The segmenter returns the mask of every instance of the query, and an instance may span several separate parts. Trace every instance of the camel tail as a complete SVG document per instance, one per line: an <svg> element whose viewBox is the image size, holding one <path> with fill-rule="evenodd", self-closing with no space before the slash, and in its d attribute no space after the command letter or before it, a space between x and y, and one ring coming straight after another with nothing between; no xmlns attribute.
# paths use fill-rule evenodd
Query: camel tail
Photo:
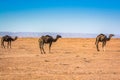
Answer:
<svg viewBox="0 0 120 80"><path fill-rule="evenodd" d="M40 39L39 37L38 42L40 42L41 38Z"/></svg>
<svg viewBox="0 0 120 80"><path fill-rule="evenodd" d="M41 38L38 39L39 46L40 48L41 42Z"/></svg>
<svg viewBox="0 0 120 80"><path fill-rule="evenodd" d="M3 39L1 37L1 48L3 44Z"/></svg>
<svg viewBox="0 0 120 80"><path fill-rule="evenodd" d="M97 40L96 38L95 44L96 46Z"/></svg>
<svg viewBox="0 0 120 80"><path fill-rule="evenodd" d="M1 48L2 46L2 38L1 40Z"/></svg>

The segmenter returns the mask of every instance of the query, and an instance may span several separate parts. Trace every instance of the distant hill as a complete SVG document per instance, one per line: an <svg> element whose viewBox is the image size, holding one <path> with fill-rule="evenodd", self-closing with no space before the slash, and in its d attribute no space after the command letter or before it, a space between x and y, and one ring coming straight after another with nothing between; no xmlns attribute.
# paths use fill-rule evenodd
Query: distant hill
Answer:
<svg viewBox="0 0 120 80"><path fill-rule="evenodd" d="M95 34L83 33L61 33L47 32L42 32L44 33L36 32L0 32L0 37L6 35L14 36L23 37L33 37L34 38L39 37L43 35L50 35L54 37L58 34L62 36L64 38L94 38L99 34ZM115 38L120 38L120 34L115 34ZM107 36L109 35L107 34L106 34Z"/></svg>

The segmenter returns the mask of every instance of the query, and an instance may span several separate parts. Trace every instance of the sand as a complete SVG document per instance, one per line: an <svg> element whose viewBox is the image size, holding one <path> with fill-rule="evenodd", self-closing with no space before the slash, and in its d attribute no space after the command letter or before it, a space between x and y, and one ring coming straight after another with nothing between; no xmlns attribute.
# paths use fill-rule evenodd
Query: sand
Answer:
<svg viewBox="0 0 120 80"><path fill-rule="evenodd" d="M38 43L38 38L18 38L16 41L12 42L12 48L10 49L5 48L0 48L0 80L120 80L120 39L114 38L110 40L112 41L107 42L106 49L106 51L102 51L101 46L101 43L100 45L100 49L101 51L99 52L96 51L95 43L95 39L85 38L62 38L57 41L58 42L53 43L51 50L51 53L48 52L48 45L47 43L44 47L46 52L46 54L41 54L40 51Z"/></svg>

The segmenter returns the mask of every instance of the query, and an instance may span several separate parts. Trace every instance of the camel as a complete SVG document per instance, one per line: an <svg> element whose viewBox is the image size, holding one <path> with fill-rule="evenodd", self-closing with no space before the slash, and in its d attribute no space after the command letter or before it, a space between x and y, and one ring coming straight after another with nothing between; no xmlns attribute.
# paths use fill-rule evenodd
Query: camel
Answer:
<svg viewBox="0 0 120 80"><path fill-rule="evenodd" d="M102 48L104 52L105 50L106 42L107 42L108 40L109 42L113 35L114 37L114 34L109 34L109 35L108 39L107 36L104 34L99 34L96 38L96 42L95 43L97 50L98 51L99 51L99 47L98 46L99 42L102 42Z"/></svg>
<svg viewBox="0 0 120 80"><path fill-rule="evenodd" d="M59 35L57 35L55 39L51 36L49 35L45 35L47 36L41 36L38 41L39 41L39 47L42 55L44 53L45 54L46 53L44 49L44 44L49 44L49 53L50 53L52 42L55 42L60 38L62 37Z"/></svg>
<svg viewBox="0 0 120 80"><path fill-rule="evenodd" d="M11 48L11 42L16 40L17 39L17 35L15 38L13 38L10 36L6 35L2 37L1 40L1 47L4 48L5 48L4 42L7 42L7 48Z"/></svg>

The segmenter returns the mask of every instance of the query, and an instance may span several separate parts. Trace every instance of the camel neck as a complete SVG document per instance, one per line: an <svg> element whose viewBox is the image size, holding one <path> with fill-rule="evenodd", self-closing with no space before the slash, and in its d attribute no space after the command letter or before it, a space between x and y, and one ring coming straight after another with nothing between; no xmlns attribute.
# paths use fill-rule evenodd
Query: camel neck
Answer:
<svg viewBox="0 0 120 80"><path fill-rule="evenodd" d="M57 37L56 37L53 42L55 42L59 39Z"/></svg>
<svg viewBox="0 0 120 80"><path fill-rule="evenodd" d="M107 38L107 41L111 40L109 39L111 38Z"/></svg>
<svg viewBox="0 0 120 80"><path fill-rule="evenodd" d="M15 39L12 39L12 41L15 41Z"/></svg>
<svg viewBox="0 0 120 80"><path fill-rule="evenodd" d="M12 38L12 41L14 41L18 38Z"/></svg>
<svg viewBox="0 0 120 80"><path fill-rule="evenodd" d="M110 35L107 39L108 42L111 38L111 37Z"/></svg>

